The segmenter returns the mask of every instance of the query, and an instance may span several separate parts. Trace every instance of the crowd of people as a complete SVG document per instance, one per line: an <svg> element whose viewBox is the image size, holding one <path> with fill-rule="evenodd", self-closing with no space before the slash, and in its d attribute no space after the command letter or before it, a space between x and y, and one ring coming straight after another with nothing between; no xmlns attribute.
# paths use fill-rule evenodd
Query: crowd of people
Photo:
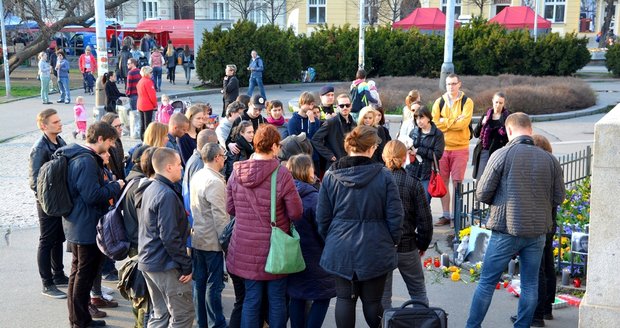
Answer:
<svg viewBox="0 0 620 328"><path fill-rule="evenodd" d="M364 318L369 327L380 327L383 310L392 306L392 271L398 267L411 299L429 305L421 259L433 239L433 225L428 188L432 170L438 170L446 183L462 182L469 157L469 139L479 137L474 158L479 200L491 204L491 216L487 225L493 232L467 327L479 327L490 303L492 290L511 256L519 250L525 275L515 327L530 327L536 306L538 274L546 236L551 230L552 208L561 202L564 193L561 170L554 157L534 145L529 117L521 113L510 114L504 106L506 98L501 92L494 95L492 105L474 129L471 125L474 102L461 91L461 79L455 74L446 77L446 92L428 108L422 105L420 93L413 89L406 98L400 133L392 140L376 85L366 81L366 72L359 70L349 92L335 96L333 86L323 86L317 94L302 92L292 118L286 120L282 101L266 99L262 85L263 60L252 51L250 84L258 86L261 92L240 95L235 65L226 65L222 91L224 114L218 122L208 121L214 110L207 104L193 104L183 112L171 107L166 96L158 107L158 64L163 63L158 49L154 46L150 66L139 67L135 57L126 58L125 94L113 89L110 93L129 97L131 109L141 113L140 138L142 142L125 154L122 143L123 119L113 110L88 127L79 123L73 136L81 135L85 144L67 144L60 136L63 127L54 108L41 111L37 123L43 134L32 149L30 167L31 187L35 193L39 168L56 153L66 157L69 191L74 201L72 212L64 217L49 217L37 202L41 231L38 261L45 296L67 298L71 327L105 326L99 307L119 306L102 292L101 277L117 273L114 262L102 255L95 242L97 221L113 203L122 202L124 226L130 244L127 262L118 273L132 300L136 327L191 327L195 319L199 327L287 327L322 327L331 298L336 298L335 320L337 327L355 327L356 300L361 299ZM305 270L289 274L266 272L274 228L299 234ZM222 291L228 278L234 286L235 302L227 323L222 304ZM517 195L504 188L525 171L539 178L523 184ZM71 274L66 278L62 264L62 243L66 240L73 256ZM450 193L441 199L443 213L434 226L451 224ZM107 73L105 83L115 83L115 73ZM68 283L67 294L57 288ZM497 203L503 197L510 206Z"/></svg>

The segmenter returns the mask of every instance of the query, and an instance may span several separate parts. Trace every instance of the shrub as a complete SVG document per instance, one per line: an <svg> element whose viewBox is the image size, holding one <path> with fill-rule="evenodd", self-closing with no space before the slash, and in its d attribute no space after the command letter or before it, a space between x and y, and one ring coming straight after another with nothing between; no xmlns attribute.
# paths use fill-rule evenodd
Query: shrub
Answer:
<svg viewBox="0 0 620 328"><path fill-rule="evenodd" d="M620 44L617 43L610 47L609 47L605 56L606 58L606 66L609 71L615 76L620 76Z"/></svg>

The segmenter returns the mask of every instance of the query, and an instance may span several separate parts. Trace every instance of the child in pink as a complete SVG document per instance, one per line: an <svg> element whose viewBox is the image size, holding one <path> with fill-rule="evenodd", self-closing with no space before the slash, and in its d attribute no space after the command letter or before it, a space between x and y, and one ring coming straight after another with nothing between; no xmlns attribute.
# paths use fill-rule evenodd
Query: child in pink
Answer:
<svg viewBox="0 0 620 328"><path fill-rule="evenodd" d="M169 97L167 95L163 94L162 93L161 100L161 104L158 110L157 117L157 121L164 124L168 124L171 116L174 112L174 108L171 106Z"/></svg>
<svg viewBox="0 0 620 328"><path fill-rule="evenodd" d="M76 138L79 133L83 141L85 139L87 124L87 115L86 110L84 106L84 101L83 97L79 96L76 99L76 104L74 107L74 114L76 125L76 129L73 133L73 137Z"/></svg>

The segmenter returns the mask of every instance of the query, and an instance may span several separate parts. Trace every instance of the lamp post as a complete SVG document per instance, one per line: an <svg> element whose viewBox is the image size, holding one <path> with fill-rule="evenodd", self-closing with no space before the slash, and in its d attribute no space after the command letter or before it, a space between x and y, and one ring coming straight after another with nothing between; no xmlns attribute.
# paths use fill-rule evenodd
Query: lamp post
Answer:
<svg viewBox="0 0 620 328"><path fill-rule="evenodd" d="M3 63L5 78L5 89L7 98L11 97L11 89L9 71L9 64L7 47L6 36L6 30L4 17L4 13L3 0L0 0L0 22L2 37L2 45Z"/></svg>
<svg viewBox="0 0 620 328"><path fill-rule="evenodd" d="M365 41L364 18L365 0L360 0L359 11L359 32L358 55L358 69L364 69L365 51L364 53Z"/></svg>
<svg viewBox="0 0 620 328"><path fill-rule="evenodd" d="M453 55L453 47L455 12L454 8L455 4L455 0L447 0L446 24L445 28L444 51L444 61L441 67L440 79L439 84L439 88L446 91L445 81L447 76L454 73L454 66L452 61Z"/></svg>
<svg viewBox="0 0 620 328"><path fill-rule="evenodd" d="M534 0L534 8L535 12L534 23L534 41L537 42L538 28L538 8L539 8L538 4L538 0Z"/></svg>
<svg viewBox="0 0 620 328"><path fill-rule="evenodd" d="M104 74L108 71L108 59L107 55L106 32L105 2L105 0L95 0L95 15L97 58L97 82L101 80ZM98 121L105 114L105 103L103 97L100 97L100 93L98 89L95 95L95 105L94 114Z"/></svg>

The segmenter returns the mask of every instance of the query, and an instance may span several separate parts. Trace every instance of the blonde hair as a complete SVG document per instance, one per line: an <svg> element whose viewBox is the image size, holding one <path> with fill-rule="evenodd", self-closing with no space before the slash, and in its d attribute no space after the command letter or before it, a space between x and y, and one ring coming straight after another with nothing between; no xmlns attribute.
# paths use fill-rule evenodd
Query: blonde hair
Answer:
<svg viewBox="0 0 620 328"><path fill-rule="evenodd" d="M84 98L81 96L77 96L75 100L76 104L80 104L78 103L83 102Z"/></svg>
<svg viewBox="0 0 620 328"><path fill-rule="evenodd" d="M172 56L174 53L174 48L173 44L168 44L166 54L166 56Z"/></svg>
<svg viewBox="0 0 620 328"><path fill-rule="evenodd" d="M358 123L357 121L358 126L362 126L363 124L364 117L368 114L372 114L373 118L373 122L371 126L376 127L378 126L375 122L376 117L379 112L376 110L371 106L367 106L363 108L362 108L359 114L358 119Z"/></svg>
<svg viewBox="0 0 620 328"><path fill-rule="evenodd" d="M410 91L409 92L405 99L405 103L408 108L412 107L411 106L415 101L419 101L420 97L420 94L418 90L415 89Z"/></svg>
<svg viewBox="0 0 620 328"><path fill-rule="evenodd" d="M161 95L161 100L164 101L162 100L167 99L169 102L170 100L170 99L168 95L164 94Z"/></svg>
<svg viewBox="0 0 620 328"><path fill-rule="evenodd" d="M385 163L386 168L392 171L399 169L404 165L406 156L407 150L406 146L401 141L395 140L390 140L385 146L383 150L382 157Z"/></svg>
<svg viewBox="0 0 620 328"><path fill-rule="evenodd" d="M151 75L153 70L152 67L149 66L145 66L140 69L140 75L143 77L147 75Z"/></svg>
<svg viewBox="0 0 620 328"><path fill-rule="evenodd" d="M299 106L304 105L308 105L315 102L315 99L312 93L308 92L303 92L300 96L298 102Z"/></svg>
<svg viewBox="0 0 620 328"><path fill-rule="evenodd" d="M286 164L287 169L290 171L294 179L305 182L310 183L314 183L314 176L311 176L309 170L313 166L313 162L311 156L304 154L299 154L293 156L289 158Z"/></svg>
<svg viewBox="0 0 620 328"><path fill-rule="evenodd" d="M154 147L165 147L166 143L164 141L167 136L168 132L168 128L165 124L157 122L153 122L148 125L145 131L144 136L144 144Z"/></svg>

